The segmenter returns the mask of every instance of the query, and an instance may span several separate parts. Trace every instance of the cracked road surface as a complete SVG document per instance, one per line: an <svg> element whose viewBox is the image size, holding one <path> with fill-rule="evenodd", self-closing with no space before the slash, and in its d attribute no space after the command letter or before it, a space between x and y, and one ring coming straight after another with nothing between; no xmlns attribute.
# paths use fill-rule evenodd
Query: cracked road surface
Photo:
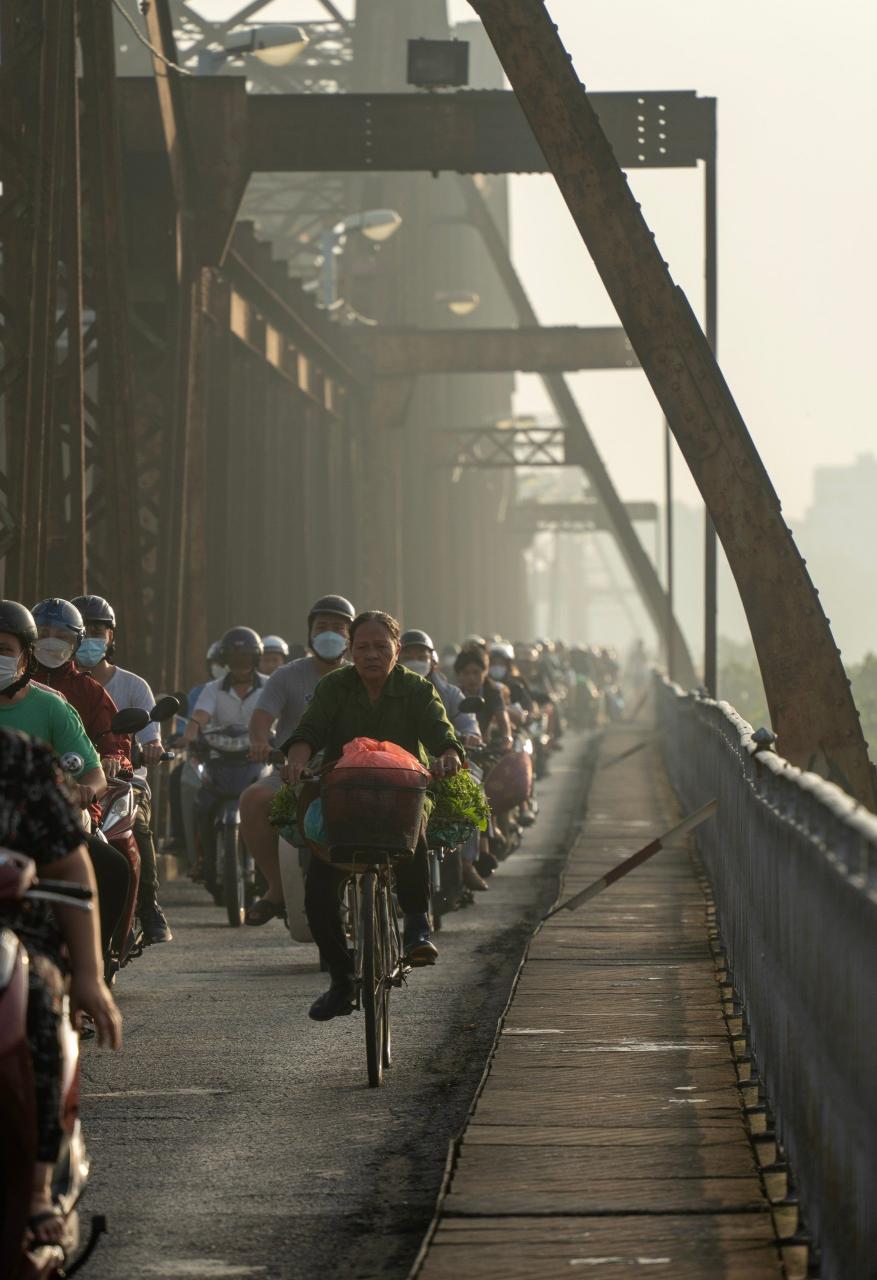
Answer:
<svg viewBox="0 0 877 1280"><path fill-rule="evenodd" d="M588 739L571 734L539 789L541 818L474 906L450 916L437 939L441 958L434 969L419 970L393 999L394 1064L381 1090L367 1088L361 1014L318 1025L307 1018L308 1005L326 985L313 947L291 944L281 923L232 930L201 888L185 880L166 885L161 896L176 936L172 943L151 949L122 974L115 989L125 1018L125 1044L118 1056L83 1046L82 1114L93 1170L83 1214L106 1213L110 1228L86 1272L94 1280L227 1278L405 1277L433 1213L450 1139L461 1126L479 1081L532 924L554 899L572 822L580 815L586 790Z"/></svg>

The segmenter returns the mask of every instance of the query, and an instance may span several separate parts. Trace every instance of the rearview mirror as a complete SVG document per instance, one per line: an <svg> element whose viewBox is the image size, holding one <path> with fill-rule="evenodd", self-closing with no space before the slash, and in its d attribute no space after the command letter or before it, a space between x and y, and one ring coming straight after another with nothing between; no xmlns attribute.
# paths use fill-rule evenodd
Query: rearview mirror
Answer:
<svg viewBox="0 0 877 1280"><path fill-rule="evenodd" d="M189 709L189 700L187 695L184 691L178 690L173 695L179 704L179 708L177 714L182 717L187 717Z"/></svg>
<svg viewBox="0 0 877 1280"><path fill-rule="evenodd" d="M171 718L179 713L180 709L180 702L178 697L174 695L164 695L158 699L152 711L149 715L148 719L155 722L160 722Z"/></svg>
<svg viewBox="0 0 877 1280"><path fill-rule="evenodd" d="M484 699L478 695L464 698L457 708L457 714L462 713L476 714L485 708L486 704Z"/></svg>
<svg viewBox="0 0 877 1280"><path fill-rule="evenodd" d="M140 731L150 723L150 716L144 709L135 707L118 710L111 722L111 731L118 735L129 735Z"/></svg>

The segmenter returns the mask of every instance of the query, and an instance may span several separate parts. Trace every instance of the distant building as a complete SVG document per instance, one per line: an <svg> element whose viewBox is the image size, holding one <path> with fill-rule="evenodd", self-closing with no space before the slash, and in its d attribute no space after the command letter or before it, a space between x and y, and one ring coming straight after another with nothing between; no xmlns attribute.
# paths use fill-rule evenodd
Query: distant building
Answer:
<svg viewBox="0 0 877 1280"><path fill-rule="evenodd" d="M869 651L877 651L877 459L871 454L862 454L851 465L819 467L814 471L812 504L803 518L793 524L796 540L832 625L833 634L846 663L858 661Z"/></svg>

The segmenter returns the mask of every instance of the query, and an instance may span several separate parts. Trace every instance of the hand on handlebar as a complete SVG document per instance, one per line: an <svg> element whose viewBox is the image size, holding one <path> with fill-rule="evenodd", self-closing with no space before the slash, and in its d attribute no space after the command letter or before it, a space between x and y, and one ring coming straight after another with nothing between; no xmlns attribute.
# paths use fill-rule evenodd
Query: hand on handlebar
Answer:
<svg viewBox="0 0 877 1280"><path fill-rule="evenodd" d="M438 779L454 776L462 769L462 762L456 751L450 748L434 761L431 768L432 775Z"/></svg>
<svg viewBox="0 0 877 1280"><path fill-rule="evenodd" d="M162 760L164 753L163 743L159 740L155 740L142 745L142 751L144 763L148 766L154 766Z"/></svg>
<svg viewBox="0 0 877 1280"><path fill-rule="evenodd" d="M101 761L101 765L108 781L116 777L121 767L121 762L119 758L114 756L106 756Z"/></svg>
<svg viewBox="0 0 877 1280"><path fill-rule="evenodd" d="M254 762L259 763L266 763L271 755L273 749L269 743L255 743L251 742L249 753L249 759Z"/></svg>
<svg viewBox="0 0 877 1280"><path fill-rule="evenodd" d="M94 788L87 784L78 784L78 789L81 803L83 808L87 808L92 804L96 797L96 792Z"/></svg>

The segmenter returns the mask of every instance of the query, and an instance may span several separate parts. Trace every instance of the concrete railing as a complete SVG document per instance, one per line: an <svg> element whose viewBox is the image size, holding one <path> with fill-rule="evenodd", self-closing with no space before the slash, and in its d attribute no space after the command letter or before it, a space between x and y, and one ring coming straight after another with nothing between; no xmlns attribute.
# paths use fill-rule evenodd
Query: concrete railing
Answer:
<svg viewBox="0 0 877 1280"><path fill-rule="evenodd" d="M689 694L660 677L655 692L664 758L672 783L688 810L716 796L720 804L717 820L701 827L697 841L714 893L720 930L735 987L744 1004L751 1047L776 1117L777 1134L795 1173L807 1225L821 1251L825 1280L850 1280L877 1275L877 819L830 782L795 767L753 741L753 730L728 704Z"/></svg>

